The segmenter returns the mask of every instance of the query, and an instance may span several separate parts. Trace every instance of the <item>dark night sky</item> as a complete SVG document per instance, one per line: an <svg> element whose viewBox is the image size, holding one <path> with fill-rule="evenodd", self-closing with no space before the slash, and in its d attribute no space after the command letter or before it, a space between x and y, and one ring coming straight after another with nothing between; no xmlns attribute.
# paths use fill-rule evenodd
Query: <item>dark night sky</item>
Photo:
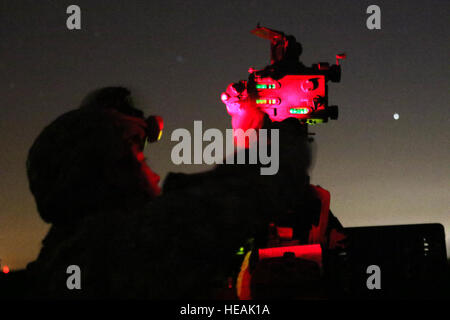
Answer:
<svg viewBox="0 0 450 320"><path fill-rule="evenodd" d="M230 118L218 97L230 82L246 78L248 67L264 67L269 61L269 43L248 33L257 23L295 35L303 45L302 61L308 65L320 61L334 62L335 53L347 52L341 84L330 83L330 104L340 105L340 120L312 128L316 135L315 165L311 173L312 181L330 190L332 210L346 226L440 222L446 226L448 247L450 231L449 198L450 157L449 146L449 27L450 1L224 1L140 1L104 0L48 1L0 0L0 151L0 258L13 268L23 267L38 254L41 241L49 227L39 217L26 179L25 162L28 149L43 127L59 115L76 107L84 95L92 89L109 85L126 85L134 91L139 105L148 113L161 114L165 120L165 134L160 143L153 145L147 153L151 167L163 177L170 171L191 172L205 170L206 166L175 166L170 159L170 133L177 128L192 128L194 120L203 120L204 128L231 128ZM82 31L69 31L66 27L66 7L71 4L80 5L82 12ZM373 31L366 29L366 8L372 4L380 5L382 13L382 30ZM399 121L392 118L395 112L400 115Z"/></svg>

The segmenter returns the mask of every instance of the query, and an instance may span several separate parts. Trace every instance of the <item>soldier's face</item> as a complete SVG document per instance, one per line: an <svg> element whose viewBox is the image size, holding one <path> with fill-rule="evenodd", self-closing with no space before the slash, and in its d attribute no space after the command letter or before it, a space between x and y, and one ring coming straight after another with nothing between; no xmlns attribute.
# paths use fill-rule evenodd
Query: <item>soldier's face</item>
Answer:
<svg viewBox="0 0 450 320"><path fill-rule="evenodd" d="M145 158L144 154L140 147L136 146L133 150L137 160L140 165L141 172L147 183L147 191L151 197L155 197L161 194L161 190L159 186L160 176L154 173L148 165Z"/></svg>

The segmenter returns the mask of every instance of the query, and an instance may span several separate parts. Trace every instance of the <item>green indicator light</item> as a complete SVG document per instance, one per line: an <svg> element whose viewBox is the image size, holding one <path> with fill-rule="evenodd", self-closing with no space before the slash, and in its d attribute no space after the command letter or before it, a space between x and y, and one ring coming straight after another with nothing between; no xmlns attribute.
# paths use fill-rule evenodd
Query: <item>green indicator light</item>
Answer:
<svg viewBox="0 0 450 320"><path fill-rule="evenodd" d="M257 99L256 102L256 104L269 104L271 105L276 104L278 103L277 99Z"/></svg>
<svg viewBox="0 0 450 320"><path fill-rule="evenodd" d="M290 111L291 114L307 114L309 111L309 109L307 108L291 108Z"/></svg>
<svg viewBox="0 0 450 320"><path fill-rule="evenodd" d="M260 84L256 84L256 88L259 89L275 89L276 87L276 85L274 84L264 84L258 83Z"/></svg>
<svg viewBox="0 0 450 320"><path fill-rule="evenodd" d="M241 247L240 246L239 251L236 252L237 255L243 255L245 253L244 248L245 247Z"/></svg>
<svg viewBox="0 0 450 320"><path fill-rule="evenodd" d="M310 124L311 125L319 124L324 122L324 120L322 119L307 119L306 123Z"/></svg>

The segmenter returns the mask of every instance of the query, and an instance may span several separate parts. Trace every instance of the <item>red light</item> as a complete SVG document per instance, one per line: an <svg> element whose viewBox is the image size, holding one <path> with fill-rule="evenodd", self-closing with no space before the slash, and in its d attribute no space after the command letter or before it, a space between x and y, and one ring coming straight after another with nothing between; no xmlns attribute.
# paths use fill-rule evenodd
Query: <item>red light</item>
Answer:
<svg viewBox="0 0 450 320"><path fill-rule="evenodd" d="M322 262L322 252L320 244L313 244L311 245L300 245L283 247L279 247L267 248L259 249L259 258L262 259L281 257L287 252L293 252L296 258L302 258L307 260L311 260L317 263L321 266Z"/></svg>
<svg viewBox="0 0 450 320"><path fill-rule="evenodd" d="M8 274L10 271L9 267L5 265L2 270L4 274Z"/></svg>
<svg viewBox="0 0 450 320"><path fill-rule="evenodd" d="M231 289L233 288L233 278L232 277L228 277L227 281L228 279L228 288Z"/></svg>
<svg viewBox="0 0 450 320"><path fill-rule="evenodd" d="M143 152L139 152L136 157L138 158L136 159L140 162L144 161L145 160L145 156Z"/></svg>
<svg viewBox="0 0 450 320"><path fill-rule="evenodd" d="M221 96L221 100L224 102L228 100L229 98L228 94L226 93L222 93Z"/></svg>
<svg viewBox="0 0 450 320"><path fill-rule="evenodd" d="M340 53L342 54L337 54L336 57L336 65L339 65L339 60L343 60L346 59L346 54L344 53Z"/></svg>
<svg viewBox="0 0 450 320"><path fill-rule="evenodd" d="M285 227L277 227L277 232L279 237L285 239L292 239L293 237L293 228Z"/></svg>

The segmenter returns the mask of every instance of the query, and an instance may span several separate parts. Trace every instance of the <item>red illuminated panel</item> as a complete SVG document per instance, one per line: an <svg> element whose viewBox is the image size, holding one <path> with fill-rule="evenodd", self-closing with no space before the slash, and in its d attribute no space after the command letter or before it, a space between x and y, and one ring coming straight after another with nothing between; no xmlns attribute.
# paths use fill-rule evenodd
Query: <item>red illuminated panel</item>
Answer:
<svg viewBox="0 0 450 320"><path fill-rule="evenodd" d="M283 239L292 239L293 237L293 228L285 227L277 227L277 232L279 237Z"/></svg>
<svg viewBox="0 0 450 320"><path fill-rule="evenodd" d="M259 249L259 259L267 259L272 258L283 257L286 252L294 253L296 258L300 258L313 261L320 265L321 267L322 263L322 250L320 244L315 244L311 245L303 245L293 246L279 247L267 248Z"/></svg>
<svg viewBox="0 0 450 320"><path fill-rule="evenodd" d="M315 114L320 115L321 111L324 111L325 107L317 105L314 100L321 97L325 97L325 76L321 75L288 75L278 80L279 88L275 89L258 89L258 96L255 103L266 113L267 113L272 121L282 121L287 118L292 117L303 119L309 118ZM263 103L264 101L268 102L276 96L278 103Z"/></svg>

